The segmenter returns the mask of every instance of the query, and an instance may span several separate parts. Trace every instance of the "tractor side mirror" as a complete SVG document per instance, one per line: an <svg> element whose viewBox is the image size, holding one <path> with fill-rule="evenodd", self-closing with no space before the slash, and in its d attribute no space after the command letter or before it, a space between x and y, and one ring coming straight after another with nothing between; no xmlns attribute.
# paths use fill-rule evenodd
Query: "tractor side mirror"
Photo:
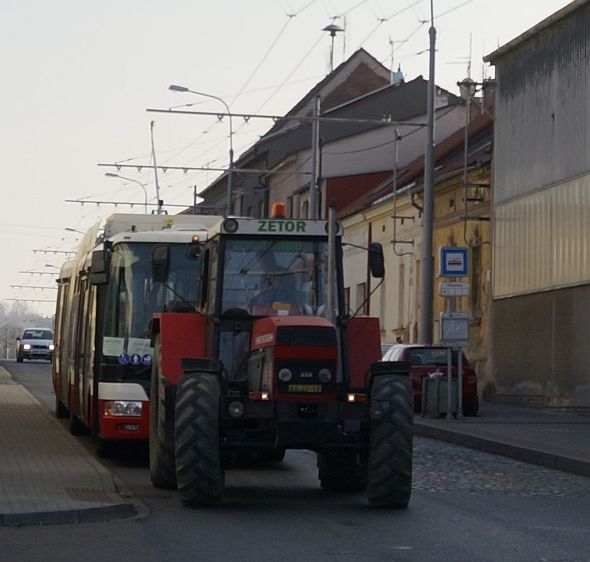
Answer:
<svg viewBox="0 0 590 562"><path fill-rule="evenodd" d="M369 243L369 264L371 273L373 277L378 278L383 278L385 274L384 260L383 249L381 244L376 242Z"/></svg>
<svg viewBox="0 0 590 562"><path fill-rule="evenodd" d="M168 279L170 267L170 247L166 245L158 245L153 248L151 265L152 267L152 279L154 282L165 283Z"/></svg>

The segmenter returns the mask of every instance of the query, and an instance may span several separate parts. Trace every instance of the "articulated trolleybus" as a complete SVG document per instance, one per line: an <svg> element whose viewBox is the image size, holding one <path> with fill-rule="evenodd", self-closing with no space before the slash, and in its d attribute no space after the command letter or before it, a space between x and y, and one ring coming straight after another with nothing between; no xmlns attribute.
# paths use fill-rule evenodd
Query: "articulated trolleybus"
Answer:
<svg viewBox="0 0 590 562"><path fill-rule="evenodd" d="M152 315L156 312L194 309L196 299L200 244L206 239L206 230L220 219L216 216L114 214L105 222L104 233L99 234L98 224L85 234L75 258L63 265L58 280L54 360L52 376L56 399L55 411L58 418L69 418L71 434L92 433L97 439L99 456L111 455L114 443L122 441L147 441L149 434L149 390L153 353L150 330ZM164 247L168 258L169 275L164 282L153 281L152 260Z"/></svg>

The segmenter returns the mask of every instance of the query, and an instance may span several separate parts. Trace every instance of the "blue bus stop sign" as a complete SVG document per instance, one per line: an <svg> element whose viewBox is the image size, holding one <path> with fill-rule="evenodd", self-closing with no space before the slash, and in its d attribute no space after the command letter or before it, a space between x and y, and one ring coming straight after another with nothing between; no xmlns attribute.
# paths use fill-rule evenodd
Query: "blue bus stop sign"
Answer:
<svg viewBox="0 0 590 562"><path fill-rule="evenodd" d="M466 277L469 273L468 247L440 247L440 276L445 277Z"/></svg>

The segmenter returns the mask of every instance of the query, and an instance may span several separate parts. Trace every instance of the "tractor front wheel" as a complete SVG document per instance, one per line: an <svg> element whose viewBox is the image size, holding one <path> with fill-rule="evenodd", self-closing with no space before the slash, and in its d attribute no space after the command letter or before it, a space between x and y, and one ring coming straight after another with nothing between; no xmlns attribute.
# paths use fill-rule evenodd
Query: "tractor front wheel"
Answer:
<svg viewBox="0 0 590 562"><path fill-rule="evenodd" d="M410 499L412 484L413 434L413 398L410 378L406 375L385 374L374 377L370 399L383 413L383 420L371 420L368 477L368 498L371 506L380 507L407 508Z"/></svg>
<svg viewBox="0 0 590 562"><path fill-rule="evenodd" d="M180 378L177 388L175 415L176 467L177 485L183 506L208 506L221 504L224 488L224 473L220 456L220 439L219 422L220 386L216 374L198 372L185 375Z"/></svg>

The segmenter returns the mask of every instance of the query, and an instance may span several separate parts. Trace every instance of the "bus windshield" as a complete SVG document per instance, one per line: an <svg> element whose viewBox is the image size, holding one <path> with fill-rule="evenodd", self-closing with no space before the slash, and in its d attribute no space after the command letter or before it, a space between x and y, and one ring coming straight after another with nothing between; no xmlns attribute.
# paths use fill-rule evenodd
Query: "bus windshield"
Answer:
<svg viewBox="0 0 590 562"><path fill-rule="evenodd" d="M170 273L165 284L152 281L151 258L155 243L119 243L113 249L111 257L109 283L106 298L103 355L118 356L123 353L131 355L148 353L150 342L149 328L153 313L162 311L173 302L181 302L194 308L197 291L199 260L187 257L187 244L171 244L170 249Z"/></svg>
<svg viewBox="0 0 590 562"><path fill-rule="evenodd" d="M267 316L296 315L325 315L328 251L326 241L316 241L301 239L288 240L272 239L230 239L226 239L225 248L221 313L236 309L242 309L253 315Z"/></svg>

